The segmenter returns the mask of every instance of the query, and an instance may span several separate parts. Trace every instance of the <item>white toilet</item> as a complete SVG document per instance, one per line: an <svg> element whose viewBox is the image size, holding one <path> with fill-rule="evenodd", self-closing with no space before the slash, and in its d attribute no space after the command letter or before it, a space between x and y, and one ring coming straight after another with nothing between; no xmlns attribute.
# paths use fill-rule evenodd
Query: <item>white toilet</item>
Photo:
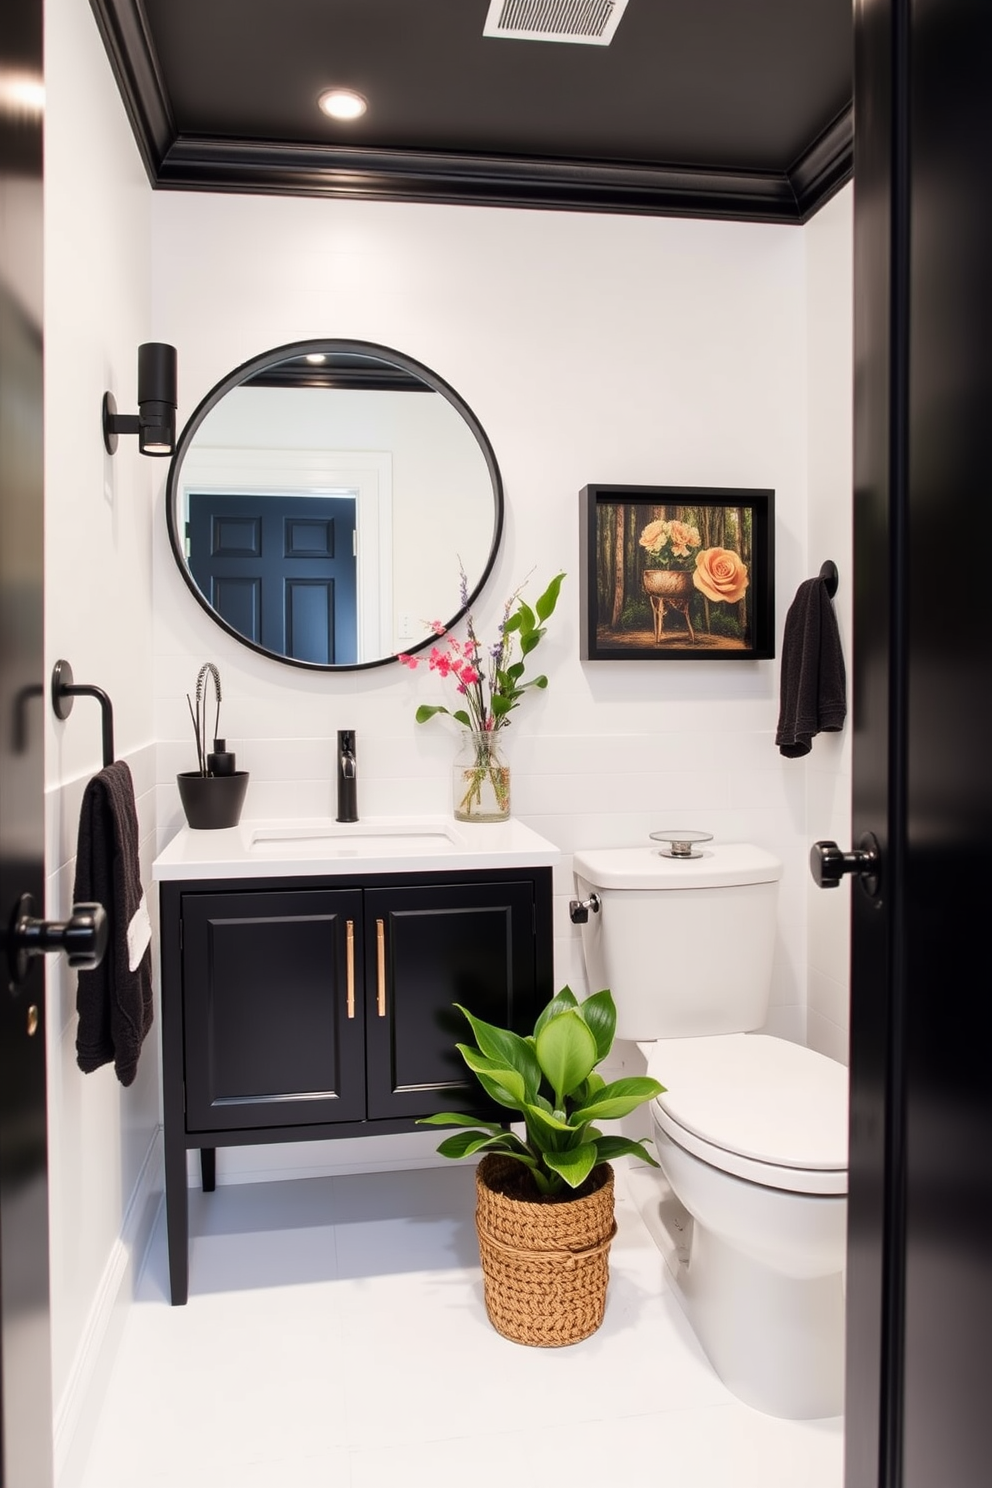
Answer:
<svg viewBox="0 0 992 1488"><path fill-rule="evenodd" d="M676 1293L715 1370L738 1398L771 1415L803 1419L840 1415L843 1406L848 1074L844 1066L795 1043L749 1032L765 1023L770 987L781 863L768 852L743 843L695 849L686 832L673 843L575 852L573 919L579 919L590 991L610 987L617 1009L617 1039L635 1041L647 1058L647 1071L667 1088L651 1105L653 1139L664 1177L651 1167L633 1167L626 1177L643 1216L670 1266Z"/></svg>

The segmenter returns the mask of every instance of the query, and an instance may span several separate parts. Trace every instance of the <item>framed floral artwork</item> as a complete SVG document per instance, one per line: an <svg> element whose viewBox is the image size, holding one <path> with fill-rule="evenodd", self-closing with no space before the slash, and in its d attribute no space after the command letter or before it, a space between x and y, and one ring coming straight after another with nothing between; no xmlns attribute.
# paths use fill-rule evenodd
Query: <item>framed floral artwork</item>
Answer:
<svg viewBox="0 0 992 1488"><path fill-rule="evenodd" d="M774 571L773 490L669 486L659 487L595 484L582 488L580 575L582 615L581 658L591 660L758 660L774 657L773 575Z"/></svg>

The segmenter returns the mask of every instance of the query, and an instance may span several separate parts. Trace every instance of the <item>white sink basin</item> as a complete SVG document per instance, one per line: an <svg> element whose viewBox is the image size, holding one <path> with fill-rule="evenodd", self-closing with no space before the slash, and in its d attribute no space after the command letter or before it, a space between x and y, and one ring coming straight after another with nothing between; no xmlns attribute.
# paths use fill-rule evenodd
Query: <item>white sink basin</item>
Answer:
<svg viewBox="0 0 992 1488"><path fill-rule="evenodd" d="M455 873L466 870L552 865L560 858L557 847L514 818L503 823L465 824L440 816L383 817L346 824L327 818L243 819L236 828L210 830L180 829L153 862L154 879L273 878L278 876L349 877L371 874Z"/></svg>
<svg viewBox="0 0 992 1488"><path fill-rule="evenodd" d="M458 846L453 833L444 824L428 827L414 823L384 827L371 823L290 824L254 827L250 831L248 846L250 854L274 859L344 857L356 858L420 856L451 853Z"/></svg>

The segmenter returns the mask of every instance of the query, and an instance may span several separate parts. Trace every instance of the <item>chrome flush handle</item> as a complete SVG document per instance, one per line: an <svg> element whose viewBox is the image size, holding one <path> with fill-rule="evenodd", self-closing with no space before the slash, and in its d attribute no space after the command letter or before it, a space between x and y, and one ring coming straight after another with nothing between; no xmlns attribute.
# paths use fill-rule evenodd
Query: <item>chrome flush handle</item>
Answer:
<svg viewBox="0 0 992 1488"><path fill-rule="evenodd" d="M569 911L571 922L575 924L583 924L588 922L589 912L599 913L601 908L601 901L597 893L592 893L589 898L584 900L572 899L569 903Z"/></svg>

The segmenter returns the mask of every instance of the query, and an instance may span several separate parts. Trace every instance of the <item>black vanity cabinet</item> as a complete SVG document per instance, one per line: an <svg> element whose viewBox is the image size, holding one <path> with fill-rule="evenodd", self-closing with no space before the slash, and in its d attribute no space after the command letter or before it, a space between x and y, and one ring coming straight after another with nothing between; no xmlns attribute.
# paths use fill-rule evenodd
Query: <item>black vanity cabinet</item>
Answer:
<svg viewBox="0 0 992 1488"><path fill-rule="evenodd" d="M529 1033L539 1007L552 995L551 868L357 877L169 881L161 882L163 1063L167 1202L172 1301L185 1302L188 1289L188 1218L186 1150L200 1148L204 1189L213 1188L215 1147L415 1130L416 1119L445 1109L493 1115L454 1046L470 1033L456 1002L487 1021Z"/></svg>
<svg viewBox="0 0 992 1488"><path fill-rule="evenodd" d="M186 1126L196 1131L221 1132L365 1118L364 1003L355 983L361 968L362 893L348 889L251 890L243 887L233 892L184 893L181 901L183 1042Z"/></svg>

